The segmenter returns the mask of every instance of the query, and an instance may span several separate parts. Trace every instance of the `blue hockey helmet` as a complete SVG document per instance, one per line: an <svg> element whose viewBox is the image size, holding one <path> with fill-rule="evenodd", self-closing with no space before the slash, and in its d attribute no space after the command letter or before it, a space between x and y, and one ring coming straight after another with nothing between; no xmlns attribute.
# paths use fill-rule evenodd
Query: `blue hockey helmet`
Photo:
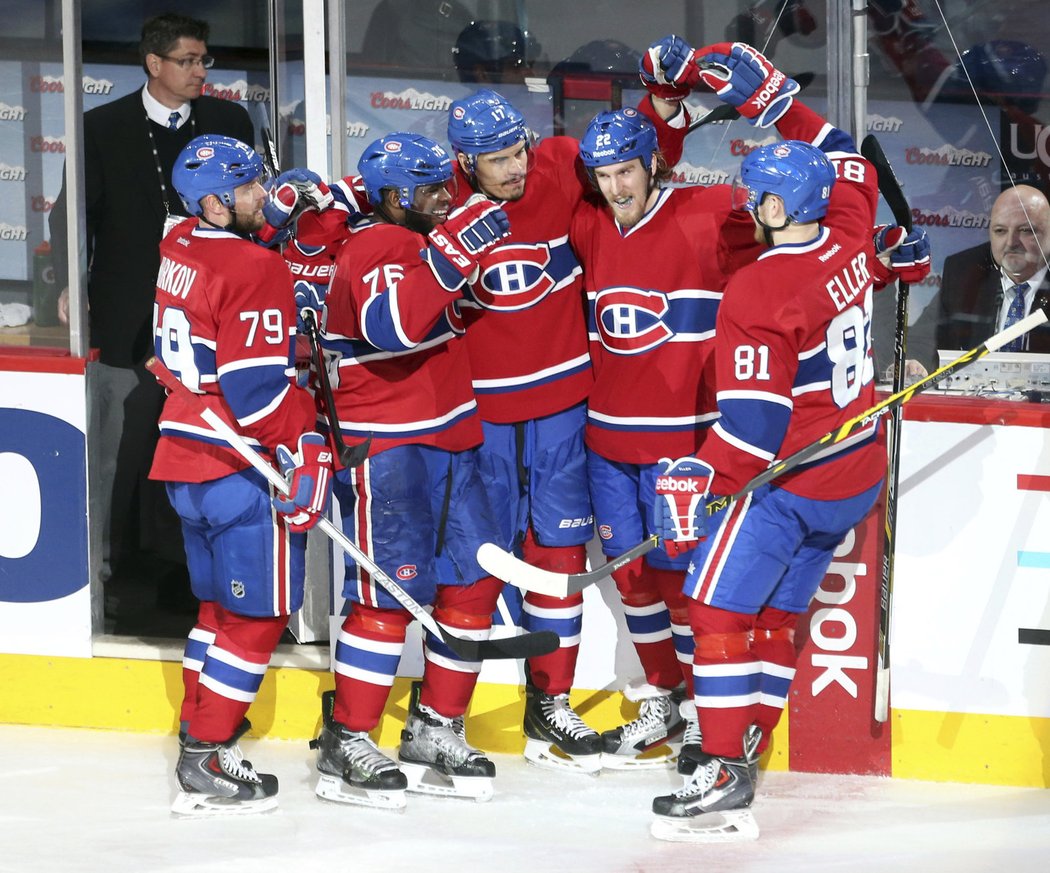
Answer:
<svg viewBox="0 0 1050 873"><path fill-rule="evenodd" d="M224 205L232 209L235 203L235 189L258 179L265 181L266 171L262 159L253 148L231 137L211 134L194 137L182 150L173 165L172 183L189 215L198 216L202 214L200 202L206 195L215 194Z"/></svg>
<svg viewBox="0 0 1050 873"><path fill-rule="evenodd" d="M658 148L656 129L646 117L633 108L625 108L619 110L599 112L591 121L579 142L579 152L584 165L590 168L602 167L638 158L648 170L652 157Z"/></svg>
<svg viewBox="0 0 1050 873"><path fill-rule="evenodd" d="M482 89L451 104L448 123L448 138L454 150L468 155L473 162L479 154L492 153L529 140L529 133L523 115L500 94L490 89Z"/></svg>
<svg viewBox="0 0 1050 873"><path fill-rule="evenodd" d="M758 147L744 158L738 178L734 181L733 202L735 207L754 212L767 194L775 194L783 200L787 217L796 224L818 220L826 214L831 190L835 180L835 170L830 161L822 151L804 141L788 140Z"/></svg>
<svg viewBox="0 0 1050 873"><path fill-rule="evenodd" d="M365 148L357 164L369 201L374 205L382 204L382 190L388 188L397 189L399 196L399 206L411 210L417 187L448 182L453 174L451 157L436 141L418 134L400 132L387 135L375 141Z"/></svg>

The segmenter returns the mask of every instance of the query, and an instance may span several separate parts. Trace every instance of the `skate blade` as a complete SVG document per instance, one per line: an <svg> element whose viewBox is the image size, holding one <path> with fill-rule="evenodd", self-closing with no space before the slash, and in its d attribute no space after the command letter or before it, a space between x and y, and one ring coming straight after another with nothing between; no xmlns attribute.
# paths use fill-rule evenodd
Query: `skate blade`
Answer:
<svg viewBox="0 0 1050 873"><path fill-rule="evenodd" d="M654 816L650 826L650 832L653 837L664 841L685 842L727 843L754 840L759 837L759 829L750 810L716 811L701 814L695 817L684 817Z"/></svg>
<svg viewBox="0 0 1050 873"><path fill-rule="evenodd" d="M633 770L646 770L667 769L673 766L677 758L677 750L665 744L653 748L647 749L637 755L623 755L603 752L601 756L601 765L604 769L624 771Z"/></svg>
<svg viewBox="0 0 1050 873"><path fill-rule="evenodd" d="M526 742L525 750L523 754L527 761L541 768L565 772L573 772L596 776L600 774L602 767L602 754L570 756L566 754L554 744L541 740L529 738Z"/></svg>
<svg viewBox="0 0 1050 873"><path fill-rule="evenodd" d="M491 800L494 794L493 779L486 777L449 776L425 765L415 764L401 760L399 764L408 781L407 792L425 795L461 798L484 802Z"/></svg>
<svg viewBox="0 0 1050 873"><path fill-rule="evenodd" d="M330 801L367 807L400 811L406 807L407 803L404 790L368 790L350 785L341 778L327 774L320 774L315 790L318 797Z"/></svg>
<svg viewBox="0 0 1050 873"><path fill-rule="evenodd" d="M238 800L179 790L171 807L171 812L177 816L187 818L259 814L275 809L278 805L277 795L256 800Z"/></svg>

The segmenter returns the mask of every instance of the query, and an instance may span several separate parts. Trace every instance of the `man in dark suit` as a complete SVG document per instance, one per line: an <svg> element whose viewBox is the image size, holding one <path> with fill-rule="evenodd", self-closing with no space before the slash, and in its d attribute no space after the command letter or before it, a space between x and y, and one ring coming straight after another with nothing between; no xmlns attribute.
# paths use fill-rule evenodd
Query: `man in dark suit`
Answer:
<svg viewBox="0 0 1050 873"><path fill-rule="evenodd" d="M993 204L990 216L989 242L952 254L945 259L940 290L909 332L908 359L918 359L930 372L937 367L937 349L966 350L977 346L1050 299L1047 259L1050 254L1050 205L1045 195L1036 188L1020 185L1003 191ZM1001 350L1050 353L1050 327L1043 325L1016 341L1016 345ZM933 337L933 342L922 342L922 337Z"/></svg>
<svg viewBox="0 0 1050 873"><path fill-rule="evenodd" d="M99 350L99 363L91 368L92 417L88 427L94 444L91 512L103 531L102 581L110 575L120 557L132 553L137 526L140 548L153 550L160 605L170 605L188 591L179 525L160 487L147 479L157 438L157 422L164 394L142 365L153 349L152 310L159 263L158 246L166 225L186 215L170 180L175 157L192 138L203 133L223 134L251 144L256 140L247 110L234 103L200 95L212 61L206 46L209 29L205 22L169 13L145 21L139 52L147 80L143 88L84 114L84 142L90 346ZM68 321L66 221L67 196L64 183L49 220L58 282L64 289L59 302L59 318Z"/></svg>

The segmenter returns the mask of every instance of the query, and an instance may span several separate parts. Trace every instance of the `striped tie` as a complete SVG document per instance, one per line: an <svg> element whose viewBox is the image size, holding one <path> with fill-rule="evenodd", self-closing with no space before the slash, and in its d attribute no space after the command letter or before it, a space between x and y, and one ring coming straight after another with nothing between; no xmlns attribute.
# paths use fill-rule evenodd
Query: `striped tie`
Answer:
<svg viewBox="0 0 1050 873"><path fill-rule="evenodd" d="M1007 313L1004 325L1004 329L1011 327L1023 319L1026 313L1026 306L1025 295L1029 288L1029 283L1025 282L1016 285L1010 290L1013 294ZM1002 347L1002 351L1013 352L1024 351L1025 337L1021 336Z"/></svg>

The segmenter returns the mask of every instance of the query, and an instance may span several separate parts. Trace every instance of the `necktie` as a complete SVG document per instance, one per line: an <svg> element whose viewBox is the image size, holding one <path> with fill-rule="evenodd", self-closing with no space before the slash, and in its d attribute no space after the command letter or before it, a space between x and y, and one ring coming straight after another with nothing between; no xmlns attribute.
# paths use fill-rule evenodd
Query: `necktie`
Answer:
<svg viewBox="0 0 1050 873"><path fill-rule="evenodd" d="M173 111L169 116L168 125L169 129L174 130L178 129L181 118L181 114L177 111Z"/></svg>
<svg viewBox="0 0 1050 873"><path fill-rule="evenodd" d="M1025 295L1030 285L1026 282L1015 285L1012 289L1013 297L1009 306L1004 324L1004 329L1011 327L1024 318L1026 313ZM1002 351L1013 352L1024 350L1024 336L1021 336L1002 347Z"/></svg>

